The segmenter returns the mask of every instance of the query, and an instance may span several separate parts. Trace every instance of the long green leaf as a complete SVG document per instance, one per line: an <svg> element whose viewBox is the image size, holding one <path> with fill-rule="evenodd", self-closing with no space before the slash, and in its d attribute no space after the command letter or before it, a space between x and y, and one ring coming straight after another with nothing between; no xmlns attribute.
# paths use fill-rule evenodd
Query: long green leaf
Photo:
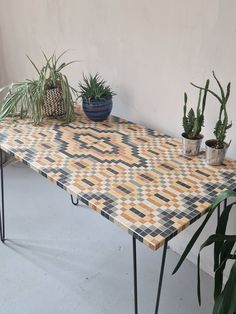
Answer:
<svg viewBox="0 0 236 314"><path fill-rule="evenodd" d="M227 191L222 192L216 199L212 206L210 206L209 210L203 222L197 230L189 242L180 258L180 259L175 268L173 272L174 275L180 267L192 248L195 243L211 217L214 211L221 203L221 202L230 197L236 197L236 192L227 190Z"/></svg>
<svg viewBox="0 0 236 314"><path fill-rule="evenodd" d="M74 63L78 62L80 61L74 60L73 61L66 63L62 63L61 66L60 65L57 69L57 72L59 72L64 68Z"/></svg>
<svg viewBox="0 0 236 314"><path fill-rule="evenodd" d="M228 259L230 259L232 250L235 244L235 241L221 241L222 245L224 245L219 249L221 249L220 258L220 263L219 267L215 270L215 282L214 295L215 301L221 293L223 284L223 273ZM214 246L215 246L220 242L216 242Z"/></svg>
<svg viewBox="0 0 236 314"><path fill-rule="evenodd" d="M229 204L231 205L226 206L223 210L221 215L220 215L216 230L216 234L225 234L226 229L229 215L230 212L234 203ZM220 252L221 244L219 243L215 246L214 259L215 262L214 267L214 271L219 265L219 256L216 251Z"/></svg>
<svg viewBox="0 0 236 314"><path fill-rule="evenodd" d="M199 304L201 304L201 290L200 285L201 287L200 280L200 254L202 250L206 247L211 245L214 243L220 243L224 242L224 241L233 243L233 245L236 241L236 235L229 235L213 234L201 245L198 256L197 268L198 274L197 288L198 298Z"/></svg>
<svg viewBox="0 0 236 314"><path fill-rule="evenodd" d="M213 310L213 314L235 314L236 312L236 263L235 261L232 267L226 284L224 289L222 293L218 298L215 303L214 309Z"/></svg>
<svg viewBox="0 0 236 314"><path fill-rule="evenodd" d="M27 54L26 56L29 60L37 72L39 74L40 74L40 70L38 68L32 60Z"/></svg>
<svg viewBox="0 0 236 314"><path fill-rule="evenodd" d="M219 219L216 230L216 234L220 234L224 235L226 230L229 214L235 202L224 208L222 213ZM217 242L214 247L214 271L216 271L216 270L219 266L220 255L221 255L224 244L224 242ZM222 284L219 283L222 282L223 277L223 273L224 267L222 266L220 272L219 269L216 273L216 278L215 292L214 294L216 298L221 290Z"/></svg>

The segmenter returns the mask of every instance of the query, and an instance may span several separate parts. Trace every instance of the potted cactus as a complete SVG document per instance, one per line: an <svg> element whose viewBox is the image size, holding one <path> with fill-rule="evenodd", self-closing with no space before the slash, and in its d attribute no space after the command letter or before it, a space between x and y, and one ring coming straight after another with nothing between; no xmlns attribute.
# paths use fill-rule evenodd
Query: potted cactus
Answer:
<svg viewBox="0 0 236 314"><path fill-rule="evenodd" d="M80 96L82 100L83 109L88 118L89 118L93 121L102 121L108 118L112 109L112 98L115 94L111 89L109 85L102 79L98 73L93 76L90 73L88 77L83 74L83 82L79 83L80 92Z"/></svg>
<svg viewBox="0 0 236 314"><path fill-rule="evenodd" d="M225 142L226 134L227 130L232 127L232 122L229 123L226 105L228 101L230 94L231 83L229 82L227 85L226 92L213 71L213 76L220 90L220 95L219 95L208 88L208 92L212 95L219 101L220 105L219 117L214 130L215 139L211 139L206 141L206 160L207 164L212 165L221 165L224 161L227 150L230 145L231 141L228 143ZM192 85L202 90L207 90L192 83Z"/></svg>
<svg viewBox="0 0 236 314"><path fill-rule="evenodd" d="M201 133L202 128L204 125L204 111L205 111L207 91L209 86L209 80L207 80L205 85L204 94L202 98L202 90L200 89L197 108L196 113L192 107L187 114L187 95L188 94L184 93L184 105L183 110L184 114L183 119L183 123L184 133L182 133L183 155L190 156L195 156L199 154L200 149L203 136Z"/></svg>

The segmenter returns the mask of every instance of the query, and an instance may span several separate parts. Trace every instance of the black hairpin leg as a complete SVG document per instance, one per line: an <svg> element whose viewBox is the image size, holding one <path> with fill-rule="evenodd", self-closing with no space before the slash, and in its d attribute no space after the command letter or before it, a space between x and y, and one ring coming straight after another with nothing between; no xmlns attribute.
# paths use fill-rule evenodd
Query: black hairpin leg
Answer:
<svg viewBox="0 0 236 314"><path fill-rule="evenodd" d="M155 314L158 314L160 301L162 287L164 271L165 266L166 256L168 245L168 241L166 241L164 245L162 257L160 273L159 280L157 295L155 311ZM134 313L137 314L138 314L138 298L137 279L137 263L136 244L136 240L133 236L133 264L134 284Z"/></svg>
<svg viewBox="0 0 236 314"><path fill-rule="evenodd" d="M79 204L79 200L77 197L76 203L74 200L72 194L71 196L71 201L73 205L77 206Z"/></svg>
<svg viewBox="0 0 236 314"><path fill-rule="evenodd" d="M137 282L137 263L136 244L136 240L133 236L133 266L134 282L134 313L137 314L138 314L138 299Z"/></svg>
<svg viewBox="0 0 236 314"><path fill-rule="evenodd" d="M155 314L158 314L160 301L161 292L163 279L165 265L167 249L168 247L168 241L166 241L164 245L162 257L161 268L160 272L158 288L157 295L155 311Z"/></svg>
<svg viewBox="0 0 236 314"><path fill-rule="evenodd" d="M1 241L4 242L5 240L5 224L4 207L4 186L3 169L3 153L1 148L0 151L0 157L1 179L1 203L0 220L0 227Z"/></svg>

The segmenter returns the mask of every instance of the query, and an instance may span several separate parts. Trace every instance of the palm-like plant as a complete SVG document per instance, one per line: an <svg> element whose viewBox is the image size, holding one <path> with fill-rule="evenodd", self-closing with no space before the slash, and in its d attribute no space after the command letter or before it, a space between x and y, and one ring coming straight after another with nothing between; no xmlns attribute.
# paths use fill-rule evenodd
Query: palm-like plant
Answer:
<svg viewBox="0 0 236 314"><path fill-rule="evenodd" d="M65 51L58 57L54 54L48 59L44 53L46 63L40 70L31 59L27 56L37 72L38 76L38 79L25 80L25 81L13 83L9 86L3 89L8 89L8 93L1 102L0 121L1 121L8 116L18 116L22 118L28 117L32 119L34 124L37 125L42 121L43 115L43 108L46 90L58 87L61 89L65 114L64 122L68 123L72 121L74 113L74 106L73 95L77 95L77 91L69 85L67 77L63 74L61 72L63 68L76 61L65 63L65 62L58 64L60 58L67 52Z"/></svg>
<svg viewBox="0 0 236 314"><path fill-rule="evenodd" d="M200 253L204 248L213 244L214 246L214 265L215 281L214 296L215 302L213 312L213 314L232 314L236 313L236 261L233 264L229 276L225 285L223 287L223 274L227 261L236 259L236 251L234 247L236 243L236 235L227 235L226 230L230 212L236 203L234 200L229 206L226 202L229 197L236 197L236 192L228 190L221 193L216 199L210 208L203 222L189 242L172 274L175 274L180 267L195 243L214 212L224 200L226 206L224 208L219 218L215 234L211 235L201 246L198 257L197 269L198 271L198 278L197 287L199 304L201 304L200 274Z"/></svg>

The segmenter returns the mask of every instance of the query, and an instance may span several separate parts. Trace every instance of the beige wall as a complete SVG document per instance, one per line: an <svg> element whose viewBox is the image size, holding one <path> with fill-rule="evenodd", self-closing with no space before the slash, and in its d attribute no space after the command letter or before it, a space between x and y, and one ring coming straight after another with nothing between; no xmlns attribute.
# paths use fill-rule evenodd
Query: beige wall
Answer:
<svg viewBox="0 0 236 314"><path fill-rule="evenodd" d="M7 81L7 80L5 68L4 56L3 53L2 46L1 29L0 30L0 86L2 86L5 84L3 83ZM1 16L1 11L0 14Z"/></svg>
<svg viewBox="0 0 236 314"><path fill-rule="evenodd" d="M190 81L203 84L206 78L210 76L213 68L223 82L232 81L232 94L229 104L229 112L234 124L228 135L228 139L232 139L229 155L236 159L236 23L235 15L236 7L235 0L119 0L0 0L0 40L1 76L1 83L24 79L36 74L24 56L28 54L39 64L42 59L40 53L41 49L50 55L55 49L59 52L69 48L67 59L78 59L82 61L66 71L75 87L83 71L100 72L111 84L118 95L114 98L114 113L178 137L182 131L181 121L182 115L183 92L187 91L192 103L196 104L197 91L189 86ZM207 138L211 137L219 106L214 99L209 97L204 133ZM174 247L181 249L192 231L188 231L176 239ZM209 269L208 253L203 258L203 268ZM1 71L4 61L5 71ZM232 226L235 219L235 215L232 219Z"/></svg>

